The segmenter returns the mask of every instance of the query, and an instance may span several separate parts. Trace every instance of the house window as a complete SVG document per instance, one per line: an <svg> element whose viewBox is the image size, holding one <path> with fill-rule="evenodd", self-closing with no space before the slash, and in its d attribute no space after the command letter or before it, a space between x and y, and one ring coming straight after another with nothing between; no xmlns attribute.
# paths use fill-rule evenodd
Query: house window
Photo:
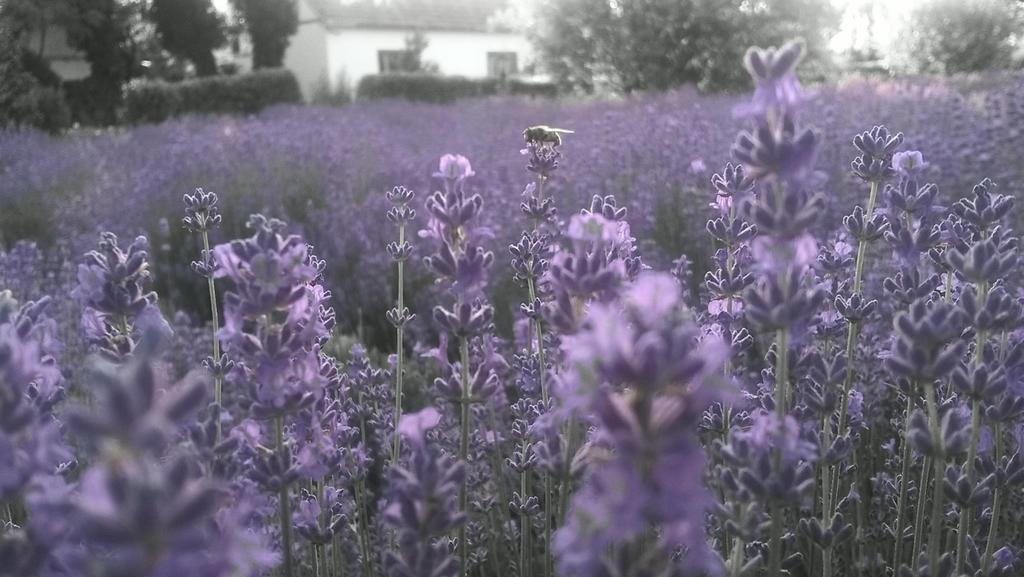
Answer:
<svg viewBox="0 0 1024 577"><path fill-rule="evenodd" d="M407 50L378 50L378 56L379 72L382 74L408 72L415 71L413 65L415 58L414 54Z"/></svg>
<svg viewBox="0 0 1024 577"><path fill-rule="evenodd" d="M487 62L488 76L502 78L514 75L518 73L517 56L516 52L487 52Z"/></svg>

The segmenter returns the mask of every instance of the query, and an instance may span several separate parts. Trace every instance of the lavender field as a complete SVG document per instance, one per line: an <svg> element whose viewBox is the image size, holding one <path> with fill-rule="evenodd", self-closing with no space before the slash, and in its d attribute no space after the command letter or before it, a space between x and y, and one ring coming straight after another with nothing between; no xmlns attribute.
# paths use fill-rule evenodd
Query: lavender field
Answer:
<svg viewBox="0 0 1024 577"><path fill-rule="evenodd" d="M1024 177L1024 78L1012 75L954 80L857 80L805 89L795 79L801 44L748 52L753 94L708 97L685 90L606 101L486 99L445 106L382 101L331 108L277 106L253 117L188 117L166 123L55 138L31 131L0 135L0 576L633 577L649 576L1008 577L1024 574L1024 317L1014 197Z"/></svg>

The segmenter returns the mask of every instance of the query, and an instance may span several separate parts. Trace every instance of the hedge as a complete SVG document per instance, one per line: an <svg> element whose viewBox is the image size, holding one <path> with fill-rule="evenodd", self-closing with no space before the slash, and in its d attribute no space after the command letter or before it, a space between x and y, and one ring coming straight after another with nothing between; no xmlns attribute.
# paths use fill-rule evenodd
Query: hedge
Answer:
<svg viewBox="0 0 1024 577"><path fill-rule="evenodd" d="M122 100L121 90L112 90L107 84L92 77L88 77L81 79L62 82L67 103L71 110L73 122L86 126L106 126L116 123L116 111Z"/></svg>
<svg viewBox="0 0 1024 577"><path fill-rule="evenodd" d="M64 95L59 89L46 86L36 86L20 97L14 104L12 114L19 119L20 124L31 126L52 134L59 134L70 126L72 118L70 109L66 103Z"/></svg>
<svg viewBox="0 0 1024 577"><path fill-rule="evenodd" d="M301 102L302 98L298 83L291 72L283 69L269 69L236 76L216 76L175 83L157 81L138 82L130 84L126 90L125 98L124 121L131 123L160 122L169 118L185 114L252 114L274 104Z"/></svg>
<svg viewBox="0 0 1024 577"><path fill-rule="evenodd" d="M449 103L459 99L505 94L546 97L553 97L558 93L555 84L530 82L514 79L499 79L495 78L471 79L460 76L445 76L423 73L398 73L394 74L368 75L362 78L357 88L357 98L364 99L399 98L414 101L440 103Z"/></svg>

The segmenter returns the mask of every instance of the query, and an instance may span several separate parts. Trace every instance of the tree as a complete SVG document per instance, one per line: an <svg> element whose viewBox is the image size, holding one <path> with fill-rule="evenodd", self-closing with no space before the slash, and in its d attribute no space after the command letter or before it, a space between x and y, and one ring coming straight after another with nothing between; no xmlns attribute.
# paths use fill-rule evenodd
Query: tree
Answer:
<svg viewBox="0 0 1024 577"><path fill-rule="evenodd" d="M6 33L16 40L20 40L22 36L35 30L38 34L37 44L26 47L38 53L42 53L49 27L63 18L67 13L64 0L7 0L0 3L0 20L6 23Z"/></svg>
<svg viewBox="0 0 1024 577"><path fill-rule="evenodd" d="M290 41L290 37L296 32L298 24L297 8L293 0L231 0L238 11L253 43L253 68L281 67L284 55Z"/></svg>
<svg viewBox="0 0 1024 577"><path fill-rule="evenodd" d="M222 17L213 6L210 0L152 0L152 5L149 15L155 25L163 48L174 55L192 62L199 76L209 76L217 73L216 62L212 51L225 43L224 24Z"/></svg>
<svg viewBox="0 0 1024 577"><path fill-rule="evenodd" d="M727 89L745 87L750 80L739 65L747 45L778 45L794 37L803 37L807 44L810 64L827 62L826 40L834 14L829 3L811 0L542 0L537 20L542 24L535 39L548 70L562 83L589 91L602 83L625 92L648 89L664 89L684 83L694 84L703 89Z"/></svg>
<svg viewBox="0 0 1024 577"><path fill-rule="evenodd" d="M1019 29L1021 6L1009 0L930 0L914 9L903 26L903 32L898 36L899 42L893 49L895 64L914 72L948 74L1007 68L1013 64L1014 36Z"/></svg>
<svg viewBox="0 0 1024 577"><path fill-rule="evenodd" d="M62 95L57 87L42 85L24 66L24 56L23 49L19 44L19 37L11 20L0 20L0 129L24 126L32 126L54 133L61 132L70 122L70 113Z"/></svg>
<svg viewBox="0 0 1024 577"><path fill-rule="evenodd" d="M121 100L121 86L139 72L137 64L140 45L145 32L144 12L146 7L144 0L65 0L66 14L63 19L71 46L81 51L91 66L91 74L87 81L92 110L88 112L89 120L105 124L115 124L117 108Z"/></svg>
<svg viewBox="0 0 1024 577"><path fill-rule="evenodd" d="M436 63L423 61L423 54L429 44L428 40L422 32L417 31L405 37L405 57L401 69L404 72L422 72L435 73L439 71Z"/></svg>

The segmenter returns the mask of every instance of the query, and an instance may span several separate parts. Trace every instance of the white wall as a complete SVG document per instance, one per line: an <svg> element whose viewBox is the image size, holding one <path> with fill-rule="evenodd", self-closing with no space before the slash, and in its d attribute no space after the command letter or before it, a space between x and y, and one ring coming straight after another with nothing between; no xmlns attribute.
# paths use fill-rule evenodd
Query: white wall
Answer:
<svg viewBox="0 0 1024 577"><path fill-rule="evenodd" d="M517 65L520 71L534 60L532 47L524 36L508 33L456 32L428 31L423 33L429 43L423 54L423 61L436 64L441 74L478 78L487 76L487 52L517 52ZM408 30L386 29L373 30L343 29L330 32L327 38L327 63L331 87L335 90L342 80L353 90L364 75L379 73L377 50L401 50L405 48L405 40L412 32Z"/></svg>
<svg viewBox="0 0 1024 577"><path fill-rule="evenodd" d="M315 14L303 0L298 5L298 16L299 24L296 34L292 36L284 58L284 67L292 71L295 75L305 99L309 101L320 87L328 82L327 53L327 33L322 23L318 21Z"/></svg>

